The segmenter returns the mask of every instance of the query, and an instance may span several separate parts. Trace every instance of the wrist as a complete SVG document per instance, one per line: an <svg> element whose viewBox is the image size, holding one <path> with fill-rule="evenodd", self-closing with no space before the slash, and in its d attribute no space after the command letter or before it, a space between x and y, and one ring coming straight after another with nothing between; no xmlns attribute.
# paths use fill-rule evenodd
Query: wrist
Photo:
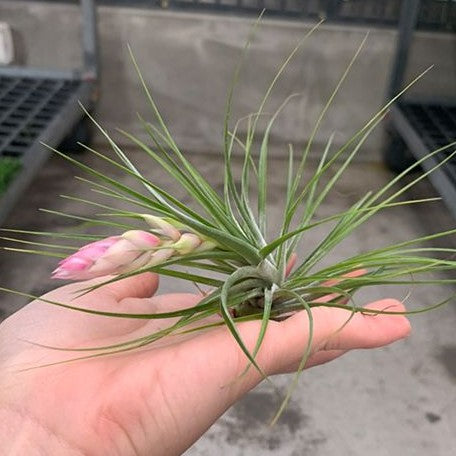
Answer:
<svg viewBox="0 0 456 456"><path fill-rule="evenodd" d="M31 417L17 409L0 406L0 440L2 444L0 447L0 456L20 456L24 455L31 456L52 456L56 455L69 456L79 456L83 453L68 443Z"/></svg>

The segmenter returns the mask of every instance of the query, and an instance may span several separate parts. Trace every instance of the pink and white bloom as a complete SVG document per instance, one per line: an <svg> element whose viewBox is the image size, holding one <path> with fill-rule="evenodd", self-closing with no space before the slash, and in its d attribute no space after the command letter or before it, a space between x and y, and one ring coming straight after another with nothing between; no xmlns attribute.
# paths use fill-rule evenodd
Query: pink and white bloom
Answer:
<svg viewBox="0 0 456 456"><path fill-rule="evenodd" d="M53 272L52 277L60 279L85 280L105 275L125 273L142 268L157 261L152 261L153 256L161 252L158 248L162 245L161 239L153 234L145 231L137 230L130 230L119 236L114 236L91 243L81 248L75 253L61 261L58 266ZM174 253L174 249L163 249L164 254L159 255L161 262L168 258Z"/></svg>
<svg viewBox="0 0 456 456"><path fill-rule="evenodd" d="M106 275L130 273L142 269L159 265L172 257L184 255L194 252L200 252L213 249L217 244L196 233L188 232L184 226L182 232L173 223L177 222L146 214L140 214L157 235L150 232L141 230L130 230L119 236L113 236L94 242L82 247L75 253L59 262L58 267L52 272L52 278L76 280L86 280Z"/></svg>

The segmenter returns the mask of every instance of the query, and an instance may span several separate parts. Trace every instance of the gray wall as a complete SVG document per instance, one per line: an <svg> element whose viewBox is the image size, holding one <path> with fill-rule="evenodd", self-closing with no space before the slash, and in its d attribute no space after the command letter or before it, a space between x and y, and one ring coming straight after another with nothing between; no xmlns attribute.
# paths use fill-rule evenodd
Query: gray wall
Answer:
<svg viewBox="0 0 456 456"><path fill-rule="evenodd" d="M136 111L149 117L146 104L125 45L130 43L151 89L178 142L188 150L214 151L219 149L225 94L232 72L249 30L251 19L223 16L154 11L131 8L100 7L99 12L102 81L98 117L109 129L119 126L133 133L142 134L136 118ZM271 113L289 93L302 92L302 96L293 100L278 121L272 139L278 145L276 153L285 152L287 142L302 143L306 139L327 98L368 29L324 24L306 43L286 71L266 108ZM70 5L51 5L37 2L1 1L0 18L10 23L15 32L20 61L29 65L68 68L81 66L78 8ZM330 110L317 138L317 145L322 144L334 130L336 144L342 143L380 106L384 98L395 44L396 32L391 29L373 29L359 59ZM253 44L236 93L235 116L242 116L254 110L281 61L297 41L308 31L311 24L287 21L265 20ZM408 77L434 63L435 68L414 91L435 95L456 94L456 41L454 35L416 33ZM372 136L363 153L365 157L376 157L381 144L381 132Z"/></svg>

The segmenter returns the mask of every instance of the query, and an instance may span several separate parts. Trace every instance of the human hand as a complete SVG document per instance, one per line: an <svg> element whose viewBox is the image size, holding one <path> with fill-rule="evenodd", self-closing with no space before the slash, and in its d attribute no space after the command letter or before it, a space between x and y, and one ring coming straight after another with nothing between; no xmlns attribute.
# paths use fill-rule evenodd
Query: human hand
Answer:
<svg viewBox="0 0 456 456"><path fill-rule="evenodd" d="M253 367L244 376L238 377L245 369L247 360L228 330L221 327L182 338L167 338L142 350L20 372L19 370L74 357L75 353L49 350L23 341L66 347L106 345L152 333L172 321L111 318L71 311L35 300L2 323L0 327L0 433L3 454L52 455L80 454L99 455L179 455L201 436L221 414L263 379ZM333 360L349 350L380 347L407 336L410 330L408 319L398 315L383 315L371 316L358 313L340 330L351 314L347 310L323 307L312 308L314 327L311 353L306 368ZM146 273L104 286L78 299L74 299L74 292L98 281L70 284L45 295L46 299L99 310L137 313L142 312L161 312L195 305L201 296L190 294L154 295L158 282L157 275ZM271 321L261 349L257 356L258 363L268 375L291 372L297 369L308 344L308 317L304 310L281 322ZM250 351L254 348L260 325L257 320L238 324L239 331ZM370 308L380 309L393 306L396 311L404 310L401 303L389 299L370 304Z"/></svg>

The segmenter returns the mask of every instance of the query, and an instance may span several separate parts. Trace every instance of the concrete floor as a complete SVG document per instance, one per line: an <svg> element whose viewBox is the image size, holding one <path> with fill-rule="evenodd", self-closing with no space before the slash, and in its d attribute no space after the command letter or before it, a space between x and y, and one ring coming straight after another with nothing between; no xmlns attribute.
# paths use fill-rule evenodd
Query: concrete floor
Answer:
<svg viewBox="0 0 456 456"><path fill-rule="evenodd" d="M406 340L381 350L353 352L334 362L305 372L289 406L278 425L271 430L266 424L278 405L269 385L261 385L219 419L207 433L187 452L186 456L227 455L231 456L268 455L300 456L308 454L330 456L350 455L371 456L419 455L450 456L456 453L456 302L444 308L412 318L413 334ZM60 159L52 158L36 179L5 225L22 229L69 231L80 229L91 232L94 228L80 227L71 220L37 212L37 208L44 207L86 215L94 214L97 209L54 197L62 193L88 198L90 191L73 179L74 169ZM396 209L377 217L362 227L336 250L326 262L332 262L351 254L382 245L453 227L454 223L440 203ZM2 252L0 256L0 285L40 295L57 285L48 277L56 262L52 259ZM336 189L319 211L320 216L343 210L365 191L383 186L392 176L379 165L371 163L356 163L345 175ZM274 171L270 186L271 196L271 221L280 222L281 199L284 189L284 163L277 159L271 167ZM437 302L455 291L448 287L430 286L414 290L408 301L409 308L415 308ZM219 185L220 163L214 156L203 155L194 157L195 162L214 185ZM402 297L409 291L405 288L390 290L378 288L358 295L358 302L363 303L389 296ZM167 178L139 152L132 156L156 183L166 185ZM25 302L17 297L0 295L0 320L16 310ZM430 184L424 183L406 197L417 198L433 194ZM163 279L160 291L186 289L185 285ZM281 376L273 379L284 391L291 377ZM308 235L310 245L323 234L318 229ZM114 169L112 175L122 181L132 182ZM80 157L91 166L96 162L91 155ZM176 196L186 203L188 197L175 190ZM446 242L455 245L455 238Z"/></svg>

